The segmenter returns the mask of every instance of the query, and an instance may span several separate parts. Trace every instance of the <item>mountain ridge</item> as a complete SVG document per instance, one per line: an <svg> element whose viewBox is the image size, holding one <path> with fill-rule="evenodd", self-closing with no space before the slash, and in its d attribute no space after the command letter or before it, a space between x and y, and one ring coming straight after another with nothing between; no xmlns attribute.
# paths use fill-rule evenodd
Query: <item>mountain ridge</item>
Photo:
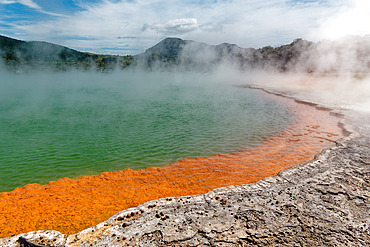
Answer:
<svg viewBox="0 0 370 247"><path fill-rule="evenodd" d="M362 37L354 36L349 36L340 40L332 41L321 41L316 43L299 38L288 44L276 47L266 46L258 49L252 48L243 48L234 44L224 43L217 45L208 45L204 43L188 40L182 40L178 38L166 38L154 46L148 49L143 53L134 56L143 67L151 69L166 69L180 67L188 69L205 70L209 70L214 65L221 64L226 62L235 66L243 71L254 70L262 70L278 72L328 73L367 73L370 69L370 35Z"/></svg>
<svg viewBox="0 0 370 247"><path fill-rule="evenodd" d="M11 71L42 69L51 69L57 71L63 71L73 69L89 70L93 67L100 71L110 70L118 64L121 63L121 67L126 67L130 64L131 56L122 56L100 55L78 51L64 46L43 41L23 41L0 35L0 61L2 57L4 66Z"/></svg>
<svg viewBox="0 0 370 247"><path fill-rule="evenodd" d="M59 71L74 69L90 70L93 68L99 71L111 71L118 68L137 67L147 70L183 70L208 71L214 69L216 65L226 63L231 64L242 71L259 70L282 72L325 73L337 73L341 72L360 73L367 73L370 69L370 36L358 37L349 37L336 41L321 41L316 43L298 38L289 44L276 47L268 46L260 48L242 48L235 44L223 43L216 45L209 45L205 43L173 37L166 38L155 45L147 49L143 53L132 56L99 55L82 52L58 45L42 41L22 41L0 35L0 57L8 70L15 71L22 69L28 70L44 68L44 67Z"/></svg>

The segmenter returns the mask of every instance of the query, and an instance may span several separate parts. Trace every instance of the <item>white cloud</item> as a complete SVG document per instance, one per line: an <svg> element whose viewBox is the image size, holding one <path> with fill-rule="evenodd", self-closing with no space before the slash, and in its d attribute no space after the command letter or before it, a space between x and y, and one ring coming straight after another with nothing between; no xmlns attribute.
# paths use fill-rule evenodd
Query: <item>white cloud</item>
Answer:
<svg viewBox="0 0 370 247"><path fill-rule="evenodd" d="M370 34L370 0L351 0L348 5L344 5L339 11L332 16L324 18L320 27L312 36L319 36L319 38L333 39L337 39L349 35L363 35Z"/></svg>
<svg viewBox="0 0 370 247"><path fill-rule="evenodd" d="M198 28L199 28L200 24L199 26L197 19L193 18L183 18L179 19L175 19L167 21L163 23L153 24L155 25L144 24L142 30L145 31L148 29L151 29L164 34L166 35L179 34L185 33L193 31Z"/></svg>
<svg viewBox="0 0 370 247"><path fill-rule="evenodd" d="M38 4L31 0L0 0L0 4L13 4L17 3L27 6L27 7L39 10L43 9L38 5Z"/></svg>
<svg viewBox="0 0 370 247"><path fill-rule="evenodd" d="M42 7L33 1L31 0L0 0L0 4L13 4L18 3L28 7L32 9L34 9L38 11L39 12L49 15L58 17L62 17L66 15L64 15L55 13L46 11L43 10Z"/></svg>
<svg viewBox="0 0 370 247"><path fill-rule="evenodd" d="M73 48L98 52L106 52L100 49L107 47L125 47L123 54L136 54L155 44L167 36L177 36L184 39L190 39L211 44L219 44L225 42L234 43L244 47L261 47L267 45L279 45L287 43L299 37L308 38L314 37L320 39L318 30L324 22L328 21L340 11L344 13L349 4L348 0L305 1L295 0L231 0L227 1L157 0L116 1L108 0L103 0L98 3L85 2L79 5L83 9L66 17L60 17L53 20L36 22L32 24L14 24L14 30L18 33L23 33L24 38L37 40L41 39L67 45ZM87 40L66 39L71 36L87 37ZM137 37L134 39L117 39L117 37ZM10 0L0 0L0 3L11 2L17 2ZM368 0L356 0L364 2Z"/></svg>
<svg viewBox="0 0 370 247"><path fill-rule="evenodd" d="M159 23L151 25L147 24L143 24L142 31L153 30L164 35L179 35L191 32L196 30L212 32L217 31L221 31L222 29L222 24L208 23L210 24L199 24L197 19L195 18L182 18L178 19L175 19L169 20L163 23Z"/></svg>
<svg viewBox="0 0 370 247"><path fill-rule="evenodd" d="M18 1L21 5L22 4L29 7L29 8L33 8L36 9L41 10L41 7L36 3L31 0L20 0Z"/></svg>

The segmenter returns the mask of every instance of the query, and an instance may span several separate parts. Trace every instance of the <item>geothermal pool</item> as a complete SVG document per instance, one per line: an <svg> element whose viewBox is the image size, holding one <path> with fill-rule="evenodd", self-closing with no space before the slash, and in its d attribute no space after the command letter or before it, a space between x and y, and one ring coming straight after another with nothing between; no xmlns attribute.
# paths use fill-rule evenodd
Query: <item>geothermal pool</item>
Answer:
<svg viewBox="0 0 370 247"><path fill-rule="evenodd" d="M130 168L135 170L152 166L162 166L184 158L204 157L222 153L232 153L247 147L254 147L285 128L294 121L295 117L282 103L267 97L255 90L243 89L231 86L230 81L199 75L162 73L142 74L127 73L97 74L81 73L4 75L0 80L0 193L31 183L44 183L66 177L74 178L84 175L98 174L107 171L116 171Z"/></svg>
<svg viewBox="0 0 370 247"><path fill-rule="evenodd" d="M206 75L152 74L101 74L67 73L52 75L8 75L1 78L0 98L1 128L0 180L3 191L11 191L0 193L0 237L36 230L57 230L66 234L75 233L104 221L117 212L157 198L202 194L216 188L232 185L251 183L276 174L280 171L311 160L324 149L335 145L335 141L343 136L342 130L338 124L339 118L324 110L317 109L310 104L298 103L291 99L269 94L256 90L232 87L227 80ZM27 183L24 187L12 189Z"/></svg>

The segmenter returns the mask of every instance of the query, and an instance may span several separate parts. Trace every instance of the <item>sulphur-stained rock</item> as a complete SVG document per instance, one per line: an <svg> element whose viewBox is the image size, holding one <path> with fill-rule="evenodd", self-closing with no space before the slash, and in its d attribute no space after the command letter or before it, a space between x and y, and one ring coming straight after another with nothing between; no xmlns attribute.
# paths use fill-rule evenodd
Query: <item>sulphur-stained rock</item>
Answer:
<svg viewBox="0 0 370 247"><path fill-rule="evenodd" d="M368 125L369 115L349 111L344 113L347 122L351 120L351 125L344 125L351 135L337 143L336 147L325 150L312 161L281 172L276 176L267 178L253 184L233 186L216 189L202 195L173 198L165 198L145 203L135 208L131 208L118 213L106 221L76 234L66 235L53 231L40 231L23 234L0 240L0 246L20 246L17 240L22 237L32 244L43 246L370 246L370 126Z"/></svg>

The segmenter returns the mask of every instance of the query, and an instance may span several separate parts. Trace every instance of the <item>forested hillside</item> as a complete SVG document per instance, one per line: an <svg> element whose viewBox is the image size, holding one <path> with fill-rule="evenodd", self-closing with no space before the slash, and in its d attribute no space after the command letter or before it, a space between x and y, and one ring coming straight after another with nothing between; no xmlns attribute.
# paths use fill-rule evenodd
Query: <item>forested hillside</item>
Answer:
<svg viewBox="0 0 370 247"><path fill-rule="evenodd" d="M63 71L73 69L87 70L94 69L101 71L113 70L115 67L124 68L131 64L132 60L132 56L117 56L92 54L78 51L62 46L46 42L38 41L32 41L28 42L14 39L0 35L0 55L6 68L12 71L25 71L37 69L50 69L56 71Z"/></svg>

